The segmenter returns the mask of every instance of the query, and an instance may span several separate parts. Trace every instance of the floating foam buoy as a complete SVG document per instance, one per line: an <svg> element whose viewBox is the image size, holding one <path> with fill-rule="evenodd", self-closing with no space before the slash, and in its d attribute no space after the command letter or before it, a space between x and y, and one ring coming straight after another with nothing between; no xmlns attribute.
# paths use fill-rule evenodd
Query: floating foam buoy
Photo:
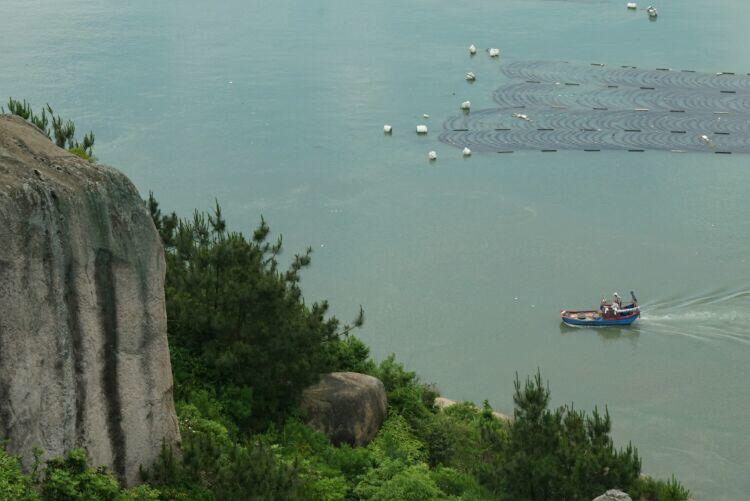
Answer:
<svg viewBox="0 0 750 501"><path fill-rule="evenodd" d="M418 125L417 124L416 129L417 134L427 134L428 130L427 126L425 125Z"/></svg>
<svg viewBox="0 0 750 501"><path fill-rule="evenodd" d="M423 114L423 118L428 119L430 118L430 115L428 114Z"/></svg>
<svg viewBox="0 0 750 501"><path fill-rule="evenodd" d="M463 150L463 156L468 157L469 155L470 157L472 153L471 151L468 147L465 147Z"/></svg>
<svg viewBox="0 0 750 501"><path fill-rule="evenodd" d="M471 105L470 101L464 101L460 106L462 110L470 110Z"/></svg>
<svg viewBox="0 0 750 501"><path fill-rule="evenodd" d="M699 138L702 142L711 147L714 147L714 143L713 142L706 134L699 136Z"/></svg>
<svg viewBox="0 0 750 501"><path fill-rule="evenodd" d="M476 50L477 51L476 47L473 44L469 46L469 53L472 55L476 54Z"/></svg>
<svg viewBox="0 0 750 501"><path fill-rule="evenodd" d="M384 133L389 134L392 132L392 126L387 124L383 126Z"/></svg>
<svg viewBox="0 0 750 501"><path fill-rule="evenodd" d="M513 113L512 116L514 118L520 119L526 121L530 121L529 117L525 114L517 113Z"/></svg>
<svg viewBox="0 0 750 501"><path fill-rule="evenodd" d="M637 7L637 3L635 2L628 2L627 4L627 8L633 10L635 10Z"/></svg>
<svg viewBox="0 0 750 501"><path fill-rule="evenodd" d="M491 48L488 50L490 57L498 57L500 53L500 49L498 48Z"/></svg>
<svg viewBox="0 0 750 501"><path fill-rule="evenodd" d="M437 159L437 155L435 151L430 151L428 154L428 159L432 161Z"/></svg>
<svg viewBox="0 0 750 501"><path fill-rule="evenodd" d="M476 75L472 72L468 72L465 77L467 81L475 81L476 79Z"/></svg>

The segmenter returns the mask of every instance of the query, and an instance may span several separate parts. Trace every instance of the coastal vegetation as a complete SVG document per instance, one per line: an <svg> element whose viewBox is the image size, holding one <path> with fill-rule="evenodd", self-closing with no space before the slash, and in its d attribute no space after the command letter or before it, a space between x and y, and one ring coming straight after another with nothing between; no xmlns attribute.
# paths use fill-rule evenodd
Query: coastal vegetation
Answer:
<svg viewBox="0 0 750 501"><path fill-rule="evenodd" d="M550 387L541 374L515 379L513 420L499 420L486 400L481 407L467 401L440 410L434 403L439 392L390 356L378 362L353 332L365 322L363 309L355 313L351 322L343 324L330 314L327 302L306 303L299 284L302 271L311 265L311 248L293 256L285 269L279 261L283 251L282 239L271 240L271 230L263 218L250 236L230 230L218 204L209 212L196 211L189 219L163 213L152 194L146 203L164 245L167 269L165 287L169 342L174 381L174 394L182 439L179 451L164 445L159 461L142 469L143 485L125 490L108 470L89 466L85 450L75 449L61 457L42 462L40 450L31 471L23 474L19 460L0 448L0 499L57 500L82 499L121 500L191 499L210 500L270 499L359 500L497 499L502 500L589 500L612 488L624 490L637 500L686 500L690 493L674 478L666 482L641 476L641 459L635 447L617 448L611 438L611 419L607 409L588 412L568 406L550 408ZM388 396L388 417L373 441L364 447L334 446L326 436L309 427L298 403L303 390L330 371L354 371L380 378ZM30 121L45 122L24 103L12 105L15 113ZM94 137L87 143L90 156Z"/></svg>
<svg viewBox="0 0 750 501"><path fill-rule="evenodd" d="M30 104L26 100L20 101L10 97L7 104L7 112L25 119L34 125L59 147L65 149L78 156L87 160L96 161L93 152L95 137L93 132L86 133L80 143L75 137L76 129L74 122L70 120L65 120L54 112L49 104L42 108L41 113L35 113ZM0 106L0 113L6 113L4 107Z"/></svg>

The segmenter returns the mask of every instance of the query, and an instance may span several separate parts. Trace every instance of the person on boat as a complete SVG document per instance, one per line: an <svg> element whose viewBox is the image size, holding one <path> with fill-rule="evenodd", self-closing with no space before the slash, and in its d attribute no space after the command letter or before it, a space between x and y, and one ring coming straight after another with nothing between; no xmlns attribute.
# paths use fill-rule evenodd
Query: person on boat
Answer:
<svg viewBox="0 0 750 501"><path fill-rule="evenodd" d="M601 301L600 302L600 312L603 313L604 313L608 304L605 297L602 297Z"/></svg>
<svg viewBox="0 0 750 501"><path fill-rule="evenodd" d="M613 300L612 304L617 306L620 310L622 307L622 301L618 293L616 291L613 295Z"/></svg>

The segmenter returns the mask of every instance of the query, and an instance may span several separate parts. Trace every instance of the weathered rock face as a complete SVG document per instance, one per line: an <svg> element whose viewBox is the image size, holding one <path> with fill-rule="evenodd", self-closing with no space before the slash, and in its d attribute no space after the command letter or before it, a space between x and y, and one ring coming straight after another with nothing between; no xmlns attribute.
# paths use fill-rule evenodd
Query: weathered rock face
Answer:
<svg viewBox="0 0 750 501"><path fill-rule="evenodd" d="M21 454L27 467L32 459L32 447L42 447L47 458L76 447L85 447L95 465L106 465L129 485L138 481L139 466L150 466L159 453L163 441L170 444L180 440L172 395L172 378L166 334L163 249L144 203L132 183L115 169L91 164L55 146L37 129L16 116L0 115L0 438L8 438L8 450Z"/></svg>
<svg viewBox="0 0 750 501"><path fill-rule="evenodd" d="M366 445L375 437L386 416L387 408L387 400L384 385L379 379L367 375L350 372L335 372L327 375L317 384L305 390L303 394L302 406L308 413L309 419L308 424L327 435L334 444L348 443L357 446Z"/></svg>
<svg viewBox="0 0 750 501"><path fill-rule="evenodd" d="M631 497L627 493L614 489L610 489L600 496L596 497L593 501L632 501Z"/></svg>

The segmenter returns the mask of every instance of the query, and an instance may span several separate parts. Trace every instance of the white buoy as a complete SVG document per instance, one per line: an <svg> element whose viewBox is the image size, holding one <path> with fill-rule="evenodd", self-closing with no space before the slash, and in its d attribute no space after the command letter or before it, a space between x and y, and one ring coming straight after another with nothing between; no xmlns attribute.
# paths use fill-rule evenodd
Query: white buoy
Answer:
<svg viewBox="0 0 750 501"><path fill-rule="evenodd" d="M437 155L435 151L433 150L428 153L428 159L432 161L437 159Z"/></svg>
<svg viewBox="0 0 750 501"><path fill-rule="evenodd" d="M383 126L384 133L389 134L392 132L392 126L387 124Z"/></svg>
<svg viewBox="0 0 750 501"><path fill-rule="evenodd" d="M465 147L463 150L463 156L468 157L469 155L470 157L472 153L471 151L468 147Z"/></svg>
<svg viewBox="0 0 750 501"><path fill-rule="evenodd" d="M417 134L427 134L428 130L427 126L425 125L418 125L417 124L416 129Z"/></svg>
<svg viewBox="0 0 750 501"><path fill-rule="evenodd" d="M498 48L490 48L488 52L489 52L490 57L498 57L500 53L500 49Z"/></svg>
<svg viewBox="0 0 750 501"><path fill-rule="evenodd" d="M429 119L430 117L430 115L428 114L423 114L423 118L425 119Z"/></svg>
<svg viewBox="0 0 750 501"><path fill-rule="evenodd" d="M467 81L475 81L476 79L476 75L472 72L468 72L465 77Z"/></svg>
<svg viewBox="0 0 750 501"><path fill-rule="evenodd" d="M472 55L476 54L477 49L476 48L472 43L469 48L469 53Z"/></svg>
<svg viewBox="0 0 750 501"><path fill-rule="evenodd" d="M470 101L464 101L460 106L462 110L470 110L471 105Z"/></svg>
<svg viewBox="0 0 750 501"><path fill-rule="evenodd" d="M637 3L635 2L628 2L627 4L627 8L633 10L637 9Z"/></svg>

